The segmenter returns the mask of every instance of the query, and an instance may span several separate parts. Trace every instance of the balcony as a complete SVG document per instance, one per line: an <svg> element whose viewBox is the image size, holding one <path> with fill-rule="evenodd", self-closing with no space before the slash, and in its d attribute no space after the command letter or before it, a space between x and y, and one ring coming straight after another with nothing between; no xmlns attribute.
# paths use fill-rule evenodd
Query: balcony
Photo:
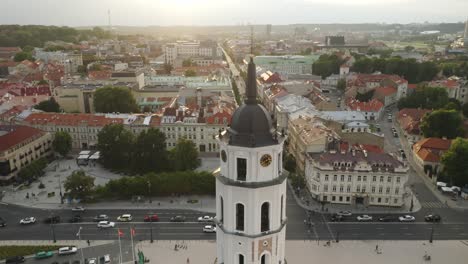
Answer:
<svg viewBox="0 0 468 264"><path fill-rule="evenodd" d="M283 173L278 177L274 179L268 181L258 182L252 182L236 181L228 178L220 174L220 175L216 176L218 180L220 180L223 184L231 186L241 187L254 189L255 188L260 188L267 187L275 185L278 185L284 182L284 181L287 177L287 175Z"/></svg>

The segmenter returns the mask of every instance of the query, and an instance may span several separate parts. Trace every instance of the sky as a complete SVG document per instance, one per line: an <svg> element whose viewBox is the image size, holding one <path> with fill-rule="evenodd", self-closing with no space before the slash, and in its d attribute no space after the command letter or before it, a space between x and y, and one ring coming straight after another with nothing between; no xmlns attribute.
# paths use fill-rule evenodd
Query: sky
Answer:
<svg viewBox="0 0 468 264"><path fill-rule="evenodd" d="M111 12L111 25L141 26L154 25L219 25L258 24L288 24L305 23L383 23L444 22L458 22L465 21L468 16L468 0L0 0L0 24L33 24L79 26L108 25L108 9Z"/></svg>

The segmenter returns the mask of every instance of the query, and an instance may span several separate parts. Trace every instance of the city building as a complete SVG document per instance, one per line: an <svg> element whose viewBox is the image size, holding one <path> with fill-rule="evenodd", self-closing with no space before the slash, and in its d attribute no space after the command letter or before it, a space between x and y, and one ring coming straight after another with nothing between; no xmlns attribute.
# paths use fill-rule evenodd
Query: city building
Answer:
<svg viewBox="0 0 468 264"><path fill-rule="evenodd" d="M218 58L222 57L222 49L218 46L216 42L212 41L205 41L201 42L197 41L190 42L186 41L178 41L175 43L170 43L166 45L164 49L165 53L165 62L170 64L174 64L178 58L181 59L186 59L194 57L201 57L208 58L218 57Z"/></svg>
<svg viewBox="0 0 468 264"><path fill-rule="evenodd" d="M52 138L51 134L32 127L16 125L0 125L0 183L3 182L12 180L24 166L28 165L33 161L42 157L47 157L51 154Z"/></svg>
<svg viewBox="0 0 468 264"><path fill-rule="evenodd" d="M411 143L417 142L423 138L422 132L420 129L420 125L423 117L432 111L427 109L411 108L405 108L398 111L397 121L404 134L404 137Z"/></svg>
<svg viewBox="0 0 468 264"><path fill-rule="evenodd" d="M216 215L215 222L217 226L217 263L233 264L256 263L260 264L275 263L286 263L285 256L286 208L286 175L282 171L282 155L285 138L274 130L270 116L267 110L257 103L257 95L255 65L251 58L248 68L248 78L246 91L247 99L233 114L231 126L218 136L220 147L221 164L220 173L216 178Z"/></svg>
<svg viewBox="0 0 468 264"><path fill-rule="evenodd" d="M0 59L11 60L16 54L17 53L21 52L23 50L19 47L0 47Z"/></svg>
<svg viewBox="0 0 468 264"><path fill-rule="evenodd" d="M69 53L61 51L46 51L42 49L36 48L34 50L34 56L36 59L44 61L46 64L50 62L57 63L63 67L68 74L77 72L78 67L83 65L83 61L82 54Z"/></svg>
<svg viewBox="0 0 468 264"><path fill-rule="evenodd" d="M354 99L350 99L352 100L349 100L346 106L347 110L354 111L359 111L363 113L367 121L368 120L380 120L382 116L384 105L381 101L374 99L371 100L367 102L359 102L361 101Z"/></svg>
<svg viewBox="0 0 468 264"><path fill-rule="evenodd" d="M404 204L405 185L408 179L408 173L409 167L402 161L390 154L384 153L369 152L365 150L357 150L352 148L348 150L337 151L333 150L320 154L308 154L306 161L306 165L305 174L307 186L314 198L319 201L340 204L356 205L361 204L366 206L370 205L400 207Z"/></svg>
<svg viewBox="0 0 468 264"><path fill-rule="evenodd" d="M257 56L254 58L255 64L264 69L273 72L277 72L282 75L295 74L312 74L312 66L314 62L318 60L319 55L310 55L306 56L294 55L288 55L286 56Z"/></svg>
<svg viewBox="0 0 468 264"><path fill-rule="evenodd" d="M424 138L414 144L412 148L414 160L417 165L430 177L436 182L437 174L438 172L443 171L441 167L440 162L442 156L450 147L452 141L447 139L435 138Z"/></svg>

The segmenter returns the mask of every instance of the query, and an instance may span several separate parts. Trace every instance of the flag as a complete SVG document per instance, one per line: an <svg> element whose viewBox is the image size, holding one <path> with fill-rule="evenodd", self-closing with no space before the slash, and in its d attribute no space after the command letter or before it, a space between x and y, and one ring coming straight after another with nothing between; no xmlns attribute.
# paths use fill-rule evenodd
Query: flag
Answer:
<svg viewBox="0 0 468 264"><path fill-rule="evenodd" d="M76 234L77 237L79 237L82 229L82 227L79 227L79 229L77 233Z"/></svg>
<svg viewBox="0 0 468 264"><path fill-rule="evenodd" d="M124 235L124 234L119 228L118 231L118 235L119 237L123 237Z"/></svg>
<svg viewBox="0 0 468 264"><path fill-rule="evenodd" d="M135 236L136 232L137 231L133 228L131 228L131 233L132 237Z"/></svg>

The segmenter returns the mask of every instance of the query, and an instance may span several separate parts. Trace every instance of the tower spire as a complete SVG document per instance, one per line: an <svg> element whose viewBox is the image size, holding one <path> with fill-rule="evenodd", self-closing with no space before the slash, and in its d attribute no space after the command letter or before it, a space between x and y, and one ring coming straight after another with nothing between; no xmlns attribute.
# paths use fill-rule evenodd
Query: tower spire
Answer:
<svg viewBox="0 0 468 264"><path fill-rule="evenodd" d="M253 25L251 25L251 53L250 60L248 66L248 72L246 84L246 93L247 97L246 104L256 104L257 93L256 76L256 67L253 60L253 30Z"/></svg>

